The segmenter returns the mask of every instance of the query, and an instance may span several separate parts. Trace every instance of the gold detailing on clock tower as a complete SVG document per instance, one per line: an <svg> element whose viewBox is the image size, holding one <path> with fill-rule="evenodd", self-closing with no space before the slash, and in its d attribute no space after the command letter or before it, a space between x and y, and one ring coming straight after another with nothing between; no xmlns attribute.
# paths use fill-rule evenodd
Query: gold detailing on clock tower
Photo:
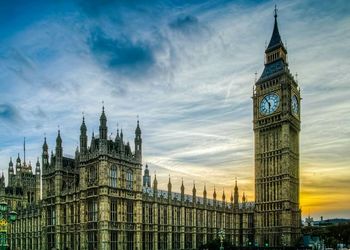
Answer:
<svg viewBox="0 0 350 250"><path fill-rule="evenodd" d="M274 28L270 42L265 51L265 65L263 73L255 84L253 96L254 129L255 149L255 197L256 201L255 228L255 239L259 246L280 246L285 245L292 246L298 243L300 235L300 224L301 217L299 205L299 148L300 114L300 93L297 83L288 69L287 56L287 51L280 37L277 20L277 10L275 9ZM271 108L276 103L276 94L279 99L278 107Z"/></svg>

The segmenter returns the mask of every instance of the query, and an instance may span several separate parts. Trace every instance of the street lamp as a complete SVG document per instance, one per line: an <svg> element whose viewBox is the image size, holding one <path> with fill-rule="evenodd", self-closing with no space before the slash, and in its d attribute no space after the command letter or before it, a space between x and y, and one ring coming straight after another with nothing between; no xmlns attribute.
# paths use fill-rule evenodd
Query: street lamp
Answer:
<svg viewBox="0 0 350 250"><path fill-rule="evenodd" d="M221 228L218 233L220 239L220 243L221 247L220 245L220 250L224 250L223 243L223 241L225 237L225 233L224 229Z"/></svg>
<svg viewBox="0 0 350 250"><path fill-rule="evenodd" d="M2 250L6 250L8 245L7 242L7 231L8 223L12 223L16 221L17 217L17 213L14 211L12 211L8 212L8 204L4 201L0 201L0 249Z"/></svg>

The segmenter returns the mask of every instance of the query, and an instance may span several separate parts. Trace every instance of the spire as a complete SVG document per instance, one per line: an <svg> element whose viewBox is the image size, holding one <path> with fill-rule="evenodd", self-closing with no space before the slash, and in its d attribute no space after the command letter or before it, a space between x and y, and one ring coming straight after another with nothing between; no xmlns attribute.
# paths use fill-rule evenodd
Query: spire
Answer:
<svg viewBox="0 0 350 250"><path fill-rule="evenodd" d="M226 198L224 189L223 188L222 201L225 202Z"/></svg>
<svg viewBox="0 0 350 250"><path fill-rule="evenodd" d="M139 124L139 119L137 119L137 126L135 130L135 134L137 135L141 135L141 130Z"/></svg>
<svg viewBox="0 0 350 250"><path fill-rule="evenodd" d="M193 197L196 197L196 190L195 181L193 181L193 186L192 193Z"/></svg>
<svg viewBox="0 0 350 250"><path fill-rule="evenodd" d="M232 204L234 200L232 190L231 193L230 200Z"/></svg>
<svg viewBox="0 0 350 250"><path fill-rule="evenodd" d="M239 193L238 192L237 177L235 180L234 195L233 199L235 208L239 208L238 207Z"/></svg>
<svg viewBox="0 0 350 250"><path fill-rule="evenodd" d="M87 127L86 127L84 114L83 113L82 123L80 128L81 132L81 134L85 134L87 130Z"/></svg>
<svg viewBox="0 0 350 250"><path fill-rule="evenodd" d="M48 147L46 139L46 135L44 138L43 148L42 146L44 152L47 152L48 151Z"/></svg>
<svg viewBox="0 0 350 250"><path fill-rule="evenodd" d="M271 38L267 48L266 47L266 51L270 51L272 50L279 45L282 46L284 46L283 45L279 32L278 28L277 15L277 8L275 4L274 17L274 26Z"/></svg>
<svg viewBox="0 0 350 250"><path fill-rule="evenodd" d="M171 193L172 187L170 175L169 173L168 187L168 193Z"/></svg>
<svg viewBox="0 0 350 250"><path fill-rule="evenodd" d="M8 170L9 174L14 174L13 164L12 159L12 157L10 157L9 168Z"/></svg>
<svg viewBox="0 0 350 250"><path fill-rule="evenodd" d="M20 156L18 152L18 156L16 160L17 165L19 163L20 165L21 161Z"/></svg>
<svg viewBox="0 0 350 250"><path fill-rule="evenodd" d="M158 197L158 183L156 175L156 172L154 176L153 187L153 191L154 199L157 199Z"/></svg>
<svg viewBox="0 0 350 250"><path fill-rule="evenodd" d="M36 174L40 174L40 168L39 157L37 158L36 169L35 170Z"/></svg>
<svg viewBox="0 0 350 250"><path fill-rule="evenodd" d="M62 140L60 134L60 130L58 130L58 134L56 140L56 169L60 169L62 166L62 159L63 153L62 144Z"/></svg>
<svg viewBox="0 0 350 250"><path fill-rule="evenodd" d="M58 134L56 140L56 147L59 146L63 145L62 144L62 140L60 134L60 130L58 130Z"/></svg>
<svg viewBox="0 0 350 250"><path fill-rule="evenodd" d="M213 197L215 201L217 196L216 193L216 189L214 184L214 188Z"/></svg>
<svg viewBox="0 0 350 250"><path fill-rule="evenodd" d="M203 193L204 198L206 199L207 197L206 184L204 184L204 188Z"/></svg>
<svg viewBox="0 0 350 250"><path fill-rule="evenodd" d="M87 150L87 133L86 135L87 129L85 123L85 119L83 114L83 116L82 123L80 129L81 132L80 137L80 149L82 153L85 153Z"/></svg>
<svg viewBox="0 0 350 250"><path fill-rule="evenodd" d="M13 167L12 157L10 157L9 167Z"/></svg>
<svg viewBox="0 0 350 250"><path fill-rule="evenodd" d="M172 198L172 187L170 175L169 173L168 188L168 200L170 201Z"/></svg>
<svg viewBox="0 0 350 250"><path fill-rule="evenodd" d="M102 112L100 118L100 122L99 133L100 139L105 139L106 141L107 137L107 120L104 109L104 106L102 106Z"/></svg>

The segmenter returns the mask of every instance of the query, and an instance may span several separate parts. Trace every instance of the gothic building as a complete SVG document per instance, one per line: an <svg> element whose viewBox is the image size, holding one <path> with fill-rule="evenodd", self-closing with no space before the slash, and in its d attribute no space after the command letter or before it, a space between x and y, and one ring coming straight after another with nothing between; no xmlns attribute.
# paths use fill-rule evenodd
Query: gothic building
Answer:
<svg viewBox="0 0 350 250"><path fill-rule="evenodd" d="M259 245L265 244L272 245L295 245L299 239L301 232L301 213L299 205L299 143L300 121L300 90L297 83L288 68L287 51L280 37L277 21L277 11L275 8L275 16L274 27L271 39L265 51L265 66L262 74L255 84L253 99L255 154L255 197L256 223L255 227L256 239Z"/></svg>
<svg viewBox="0 0 350 250"><path fill-rule="evenodd" d="M220 229L224 229L226 240L237 246L261 246L296 245L300 234L299 174L300 93L296 82L288 70L287 51L281 40L277 25L277 15L275 15L275 24L271 40L266 50L265 68L260 78L255 84L253 97L255 145L255 202L247 202L243 193L240 203L237 180L234 189L234 193L229 197L223 192L220 198L215 189L213 195L208 195L205 185L201 194L194 183L191 192L185 192L184 182L178 192L174 191L169 177L167 190L158 190L158 181L155 175L151 181L148 165L142 165L142 138L141 129L138 120L135 131L134 148L124 140L123 131L117 131L115 139L108 137L107 118L103 107L100 119L99 134L88 139L84 116L80 129L80 145L76 150L74 157L66 157L63 153L64 149L60 131L58 131L55 148L51 152L45 138L42 148L42 162L37 161L35 171L18 157L15 170L11 158L8 169L9 177L7 188L3 176L0 180L0 199L5 199L11 207L18 212L18 220L9 227L8 243L12 249L70 249L74 250L117 249L128 250L195 249L204 244L217 238Z"/></svg>

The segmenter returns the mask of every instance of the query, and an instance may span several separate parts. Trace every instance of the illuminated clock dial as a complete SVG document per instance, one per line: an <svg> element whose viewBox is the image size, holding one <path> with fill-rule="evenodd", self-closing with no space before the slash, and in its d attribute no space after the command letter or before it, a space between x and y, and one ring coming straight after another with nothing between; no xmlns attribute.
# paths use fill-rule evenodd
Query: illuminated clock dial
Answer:
<svg viewBox="0 0 350 250"><path fill-rule="evenodd" d="M296 96L294 95L293 94L291 101L291 106L293 115L294 114L298 114L298 109L299 111L298 104L298 100Z"/></svg>
<svg viewBox="0 0 350 250"><path fill-rule="evenodd" d="M260 105L259 109L261 114L266 115L272 114L272 113L276 111L279 106L280 100L279 96L277 94L273 93L272 93L265 96L260 103Z"/></svg>

